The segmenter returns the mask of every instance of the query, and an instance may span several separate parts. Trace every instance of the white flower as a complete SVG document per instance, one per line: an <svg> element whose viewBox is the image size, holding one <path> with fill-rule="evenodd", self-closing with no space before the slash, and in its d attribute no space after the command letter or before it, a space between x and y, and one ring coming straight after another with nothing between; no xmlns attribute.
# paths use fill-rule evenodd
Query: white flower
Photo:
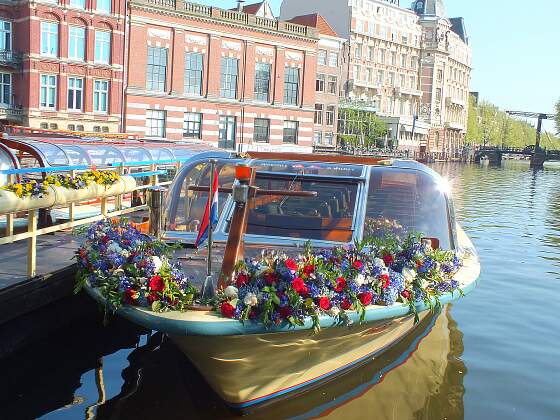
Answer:
<svg viewBox="0 0 560 420"><path fill-rule="evenodd" d="M155 267L154 270L155 273L158 273L161 268L163 263L161 259L157 256L153 256L152 255L151 260Z"/></svg>
<svg viewBox="0 0 560 420"><path fill-rule="evenodd" d="M128 258L130 256L130 252L127 250L123 250L122 249L121 254L124 258Z"/></svg>
<svg viewBox="0 0 560 420"><path fill-rule="evenodd" d="M107 251L114 253L119 254L122 252L122 248L115 242L111 242L109 246L107 247Z"/></svg>
<svg viewBox="0 0 560 420"><path fill-rule="evenodd" d="M238 294L238 289L234 286L229 285L224 291L226 297L233 299L233 298L237 298Z"/></svg>
<svg viewBox="0 0 560 420"><path fill-rule="evenodd" d="M358 274L355 279L356 284L359 286L361 286L365 284L366 282L366 277L362 274Z"/></svg>
<svg viewBox="0 0 560 420"><path fill-rule="evenodd" d="M379 258L375 258L373 262L375 266L382 267L386 267L384 262L383 259Z"/></svg>
<svg viewBox="0 0 560 420"><path fill-rule="evenodd" d="M421 287L424 289L428 288L430 286L430 282L428 280L424 279L422 279L421 283Z"/></svg>
<svg viewBox="0 0 560 420"><path fill-rule="evenodd" d="M338 307L334 306L333 307L329 309L328 314L333 317L339 316L340 310Z"/></svg>
<svg viewBox="0 0 560 420"><path fill-rule="evenodd" d="M257 296L253 293L247 293L247 294L244 299L244 301L245 305L250 306L256 306L258 302L258 300Z"/></svg>
<svg viewBox="0 0 560 420"><path fill-rule="evenodd" d="M417 274L416 270L413 269L408 267L404 267L402 271L402 273L407 283L410 283L416 278Z"/></svg>

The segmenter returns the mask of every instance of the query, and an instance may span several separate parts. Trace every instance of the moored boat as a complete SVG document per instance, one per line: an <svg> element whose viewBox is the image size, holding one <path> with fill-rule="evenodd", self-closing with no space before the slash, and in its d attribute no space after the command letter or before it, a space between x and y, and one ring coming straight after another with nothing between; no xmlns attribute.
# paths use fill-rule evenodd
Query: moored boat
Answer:
<svg viewBox="0 0 560 420"><path fill-rule="evenodd" d="M455 220L452 198L442 178L430 169L415 162L321 156L254 154L250 156L219 156L216 163L219 182L219 219L212 233L214 243L210 259L217 268L221 262L220 282L222 314L202 307L180 311L158 312L146 307L126 305L117 308L120 315L142 326L166 333L196 366L219 396L233 407L245 409L315 386L376 357L414 331L418 322L473 289L480 272L480 264L472 243ZM385 285L374 300L355 297L368 287L365 281L348 277L348 283L357 283L353 305L335 304L346 284L329 288L327 304L320 303L321 309L313 309L315 316L278 316L269 323L248 319L253 310L250 294L244 281L240 282L238 260L243 257L257 257L264 251L288 254L290 261L305 252L317 252L335 246L343 246L355 253L354 246L366 237L401 236L412 232L423 232L417 245L460 256L461 264L447 270L452 283L441 281L446 286L430 297L412 299L404 285L395 290L393 298L386 297ZM169 191L165 239L189 245L195 241L208 199L212 165L206 157L195 157L180 169ZM275 293L281 298L294 293L295 286L284 286L298 281L299 268L286 271L288 259L273 263L283 271L265 273L282 276L285 272L288 280L277 277L269 283L279 290L261 287L261 293L253 299L261 303L263 293ZM205 279L206 269L205 251L180 251L176 255L186 260L185 271L191 279ZM393 277L404 279L408 273L401 263L391 259L379 265ZM311 290L301 292L298 305L315 308L319 303ZM90 285L85 288L96 300L105 301L100 290ZM223 310L236 305L247 311L245 318ZM236 170L240 163L252 168L250 176L240 177ZM365 268L357 266L346 271L359 277ZM235 289L233 297L223 293L227 286ZM311 274L305 280L310 288L316 277ZM379 259L366 263L374 270ZM301 259L324 258L323 253ZM261 281L262 269L254 275ZM417 271L424 269L420 260ZM338 313L338 305L346 309ZM243 186L246 194L238 191Z"/></svg>

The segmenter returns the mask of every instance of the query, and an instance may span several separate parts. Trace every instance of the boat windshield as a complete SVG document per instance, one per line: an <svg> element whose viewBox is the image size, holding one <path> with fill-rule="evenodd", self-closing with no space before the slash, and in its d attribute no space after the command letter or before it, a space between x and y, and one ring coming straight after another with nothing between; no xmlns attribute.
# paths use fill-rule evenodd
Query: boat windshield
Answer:
<svg viewBox="0 0 560 420"><path fill-rule="evenodd" d="M448 204L445 190L439 180L421 171L408 169L386 168L372 168L367 203L366 217L364 228L364 235L382 236L389 232L399 235L405 235L409 233L419 233L426 237L437 238L440 242L440 249L451 249L453 244L452 237L453 233L450 222Z"/></svg>
<svg viewBox="0 0 560 420"><path fill-rule="evenodd" d="M254 200L249 212L247 234L288 238L292 238L341 242L351 242L353 234L353 223L359 182L357 180L344 182L340 180L295 175L289 176L282 176L278 174L262 173L257 172L256 185L262 190L299 191L317 192L316 196L301 197L297 196L275 195L258 195Z"/></svg>

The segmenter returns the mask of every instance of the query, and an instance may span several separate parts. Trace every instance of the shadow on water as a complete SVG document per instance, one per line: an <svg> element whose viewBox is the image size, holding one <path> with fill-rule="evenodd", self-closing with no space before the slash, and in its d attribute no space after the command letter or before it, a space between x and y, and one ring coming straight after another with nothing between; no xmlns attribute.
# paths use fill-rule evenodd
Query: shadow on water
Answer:
<svg viewBox="0 0 560 420"><path fill-rule="evenodd" d="M229 410L207 385L195 368L163 334L147 332L121 319L114 319L106 328L96 319L87 319L72 327L0 361L3 378L0 388L0 400L3 415L11 419L43 418L152 419L212 419L233 418L239 415ZM381 356L342 376L304 394L266 406L252 413L245 413L248 418L292 418L337 417L360 418L365 410L377 413L375 418L422 419L440 418L463 419L463 378L466 368L460 358L463 350L461 335L447 308L443 314L425 319L413 333Z"/></svg>

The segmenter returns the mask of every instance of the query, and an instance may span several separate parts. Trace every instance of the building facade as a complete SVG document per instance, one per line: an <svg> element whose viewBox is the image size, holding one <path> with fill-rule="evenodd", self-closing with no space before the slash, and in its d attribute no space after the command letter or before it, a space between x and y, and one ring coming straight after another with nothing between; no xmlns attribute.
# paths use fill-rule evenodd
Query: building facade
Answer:
<svg viewBox="0 0 560 420"><path fill-rule="evenodd" d="M314 118L313 141L314 146L319 147L335 148L337 144L339 99L341 87L346 80L343 63L343 59L345 40L339 37L321 15L316 13L312 14L294 17L289 21L316 28L319 35L317 55L317 71L315 85L315 105Z"/></svg>
<svg viewBox="0 0 560 420"><path fill-rule="evenodd" d="M312 147L315 94L315 81L318 37L314 28L243 12L250 9L228 10L191 3L165 2L154 0L131 0L130 5L130 28L129 32L128 81L125 92L126 108L125 131L149 138L166 138L171 140L204 141L222 148L244 151L261 150L310 151Z"/></svg>
<svg viewBox="0 0 560 420"><path fill-rule="evenodd" d="M66 129L93 132L118 132L121 127L124 47L125 0L55 0L0 2L0 74L2 102L0 106L0 121L10 124L21 124L32 127L50 129Z"/></svg>
<svg viewBox="0 0 560 420"><path fill-rule="evenodd" d="M399 0L346 0L331 2L316 0L283 0L280 17L285 19L314 10L324 16L335 32L348 41L348 77L345 102L348 106L374 111L386 123L389 130L387 144L422 156L426 155L443 156L448 150L461 148L466 128L466 121L458 98L470 81L470 48L467 43L462 19L447 19L439 1L431 0L414 2L411 9L400 6ZM433 35L434 22L441 26L437 36L443 35L447 46L438 55L438 62L445 62L446 71L442 74L429 68L429 62L434 59L434 45L427 40ZM437 91L434 82L440 74L442 79L441 91ZM461 69L461 73L446 73L450 67Z"/></svg>

